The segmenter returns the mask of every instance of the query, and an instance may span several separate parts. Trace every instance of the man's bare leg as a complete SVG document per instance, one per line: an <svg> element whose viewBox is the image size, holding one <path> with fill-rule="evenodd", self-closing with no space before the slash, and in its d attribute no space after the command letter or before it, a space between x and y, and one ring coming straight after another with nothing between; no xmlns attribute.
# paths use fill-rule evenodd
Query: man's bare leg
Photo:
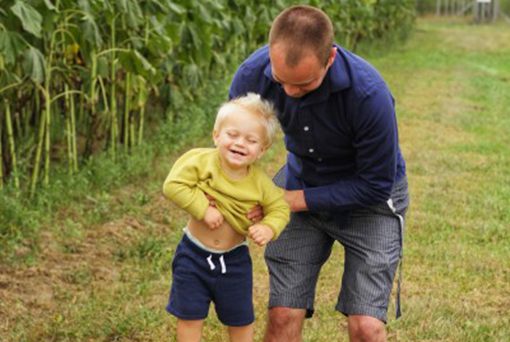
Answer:
<svg viewBox="0 0 510 342"><path fill-rule="evenodd" d="M356 315L352 315L348 317L348 327L349 337L351 342L386 342L386 332L384 323L376 318L369 316Z"/></svg>
<svg viewBox="0 0 510 342"><path fill-rule="evenodd" d="M283 307L274 307L269 309L267 326L264 341L267 342L280 342L284 341L289 342L302 342L302 334L303 323L305 318L306 310Z"/></svg>

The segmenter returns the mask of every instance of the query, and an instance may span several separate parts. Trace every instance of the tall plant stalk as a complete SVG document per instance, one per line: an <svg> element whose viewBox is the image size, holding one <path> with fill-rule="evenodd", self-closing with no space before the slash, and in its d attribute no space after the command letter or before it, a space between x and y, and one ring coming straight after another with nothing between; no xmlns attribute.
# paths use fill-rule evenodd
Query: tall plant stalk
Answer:
<svg viewBox="0 0 510 342"><path fill-rule="evenodd" d="M8 143L11 156L12 173L14 180L15 189L19 189L19 180L17 168L17 163L15 143L13 132L11 114L11 110L7 100L4 100L5 109L6 127L8 139Z"/></svg>
<svg viewBox="0 0 510 342"><path fill-rule="evenodd" d="M139 120L138 135L137 144L139 145L142 143L143 139L143 132L145 116L145 106L142 106L140 109Z"/></svg>
<svg viewBox="0 0 510 342"><path fill-rule="evenodd" d="M127 71L125 80L124 109L124 124L123 122L124 130L124 135L123 139L124 143L124 147L126 151L129 149L130 143L133 137L130 133L130 123L131 91L131 73Z"/></svg>
<svg viewBox="0 0 510 342"><path fill-rule="evenodd" d="M137 143L136 141L135 128L135 124L133 116L132 118L131 116L129 121L130 123L129 128L130 126L130 138L129 145L130 147L134 147Z"/></svg>
<svg viewBox="0 0 510 342"><path fill-rule="evenodd" d="M3 166L3 154L2 135L2 126L1 124L2 114L0 111L0 190L4 189L3 188L4 179Z"/></svg>
<svg viewBox="0 0 510 342"><path fill-rule="evenodd" d="M137 102L137 106L139 110L138 135L137 144L141 144L143 140L143 133L145 117L145 107L147 100L147 87L146 80L142 76L138 76L137 79L138 93Z"/></svg>
<svg viewBox="0 0 510 342"><path fill-rule="evenodd" d="M41 86L39 83L35 82L36 87L42 92L44 99L44 111L40 121L38 141L32 178L30 193L31 198L35 195L35 191L37 184L40 166L40 161L42 153L43 142L45 155L44 164L44 172L43 185L49 185L50 157L50 142L51 114L52 99L51 96L52 67L54 50L55 38L59 30L53 32L50 39L48 52L48 56L44 65L44 86Z"/></svg>
<svg viewBox="0 0 510 342"><path fill-rule="evenodd" d="M78 171L78 166L77 145L76 124L75 103L75 99L74 95L71 94L70 99L70 117L71 139L72 161L72 169L73 173ZM80 91L80 95L81 97L81 93Z"/></svg>
<svg viewBox="0 0 510 342"><path fill-rule="evenodd" d="M75 119L75 113L74 96L70 93L68 85L66 83L65 88L65 109L66 111L65 116L66 136L67 140L68 160L68 165L69 173L71 174L77 171L77 159L76 142Z"/></svg>
<svg viewBox="0 0 510 342"><path fill-rule="evenodd" d="M32 174L31 184L30 189L30 198L34 197L38 178L39 177L40 163L41 156L44 136L46 125L46 115L42 115L40 118L38 134L38 141L36 151L34 164L34 168Z"/></svg>
<svg viewBox="0 0 510 342"><path fill-rule="evenodd" d="M73 170L72 169L72 149L71 144L72 146L71 139L71 126L70 119L67 112L68 103L69 99L66 99L66 104L65 109L66 107L65 120L65 133L67 145L68 166L68 174L72 174Z"/></svg>
<svg viewBox="0 0 510 342"><path fill-rule="evenodd" d="M115 15L111 21L110 30L111 28L111 61L110 78L111 82L110 95L110 113L111 123L110 121L111 129L111 152L112 158L116 159L116 149L118 133L117 112L116 89L116 54L115 50L116 46L116 40Z"/></svg>

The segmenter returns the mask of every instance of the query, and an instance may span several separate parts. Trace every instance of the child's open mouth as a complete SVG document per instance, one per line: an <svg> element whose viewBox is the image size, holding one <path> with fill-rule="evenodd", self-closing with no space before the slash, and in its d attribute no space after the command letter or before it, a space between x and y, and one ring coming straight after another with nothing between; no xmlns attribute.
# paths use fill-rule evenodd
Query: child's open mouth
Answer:
<svg viewBox="0 0 510 342"><path fill-rule="evenodd" d="M246 156L246 153L240 151L234 150L230 150L231 153L242 156Z"/></svg>

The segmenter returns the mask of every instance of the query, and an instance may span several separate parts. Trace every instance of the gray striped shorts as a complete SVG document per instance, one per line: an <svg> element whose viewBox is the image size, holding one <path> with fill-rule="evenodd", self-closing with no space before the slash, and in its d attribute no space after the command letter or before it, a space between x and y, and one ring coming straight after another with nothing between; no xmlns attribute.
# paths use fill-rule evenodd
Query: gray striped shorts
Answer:
<svg viewBox="0 0 510 342"><path fill-rule="evenodd" d="M292 213L290 221L278 239L268 244L265 253L265 260L269 270L270 280L270 291L269 308L278 306L307 309L307 317L313 316L316 284L322 266L330 256L333 244L336 240L344 247L345 257L341 289L335 309L346 315L365 315L374 317L386 323L389 299L397 267L402 256L404 221L404 216L409 203L407 179L405 178L395 184L389 202L374 206L351 211L347 220L343 225L326 213L315 214L308 212Z"/></svg>

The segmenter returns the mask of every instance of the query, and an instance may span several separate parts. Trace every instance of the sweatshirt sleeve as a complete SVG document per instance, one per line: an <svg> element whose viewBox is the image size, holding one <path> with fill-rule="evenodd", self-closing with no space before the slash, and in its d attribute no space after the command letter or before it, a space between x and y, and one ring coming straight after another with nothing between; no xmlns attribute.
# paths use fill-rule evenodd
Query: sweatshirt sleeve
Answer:
<svg viewBox="0 0 510 342"><path fill-rule="evenodd" d="M290 217L290 209L284 198L284 194L283 190L275 185L268 177L264 177L263 183L264 191L264 197L262 205L264 214L264 218L260 223L268 226L273 230L274 234L273 240L276 239L289 221Z"/></svg>
<svg viewBox="0 0 510 342"><path fill-rule="evenodd" d="M176 161L166 179L163 186L163 192L166 197L198 220L202 220L209 205L209 201L203 192L196 186L199 179L199 155L196 154L195 150L191 150L183 155Z"/></svg>

